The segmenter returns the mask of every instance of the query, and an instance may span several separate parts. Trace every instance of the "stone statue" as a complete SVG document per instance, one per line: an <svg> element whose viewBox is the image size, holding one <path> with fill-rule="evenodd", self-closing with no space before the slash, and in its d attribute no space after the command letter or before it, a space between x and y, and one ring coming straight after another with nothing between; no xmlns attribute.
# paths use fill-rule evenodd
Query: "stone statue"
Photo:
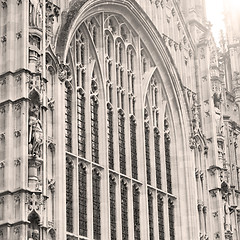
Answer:
<svg viewBox="0 0 240 240"><path fill-rule="evenodd" d="M43 136L42 126L41 122L39 118L39 105L35 104L34 104L30 107L30 111L29 116L30 114L29 121L29 154L32 154L33 156L41 158L42 154L42 152Z"/></svg>
<svg viewBox="0 0 240 240"><path fill-rule="evenodd" d="M39 236L39 230L35 230L37 229L33 230L32 235L33 236L28 239L30 240L39 240L40 239Z"/></svg>
<svg viewBox="0 0 240 240"><path fill-rule="evenodd" d="M29 0L29 24L30 26L34 26L40 28L41 28L42 24L42 2L41 4L40 0Z"/></svg>
<svg viewBox="0 0 240 240"><path fill-rule="evenodd" d="M214 103L214 107L220 109L222 98L221 93L214 93L213 98Z"/></svg>
<svg viewBox="0 0 240 240"><path fill-rule="evenodd" d="M228 204L225 202L224 205L224 225L225 231L231 231L231 226L230 213Z"/></svg>

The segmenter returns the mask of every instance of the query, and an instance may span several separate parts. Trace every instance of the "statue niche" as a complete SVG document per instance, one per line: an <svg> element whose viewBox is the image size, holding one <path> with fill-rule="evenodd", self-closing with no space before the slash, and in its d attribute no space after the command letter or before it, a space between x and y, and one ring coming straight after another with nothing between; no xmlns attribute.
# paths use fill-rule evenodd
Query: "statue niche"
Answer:
<svg viewBox="0 0 240 240"><path fill-rule="evenodd" d="M32 212L31 212L28 218L29 223L30 221L28 228L28 240L40 240L40 230L39 232L40 228L39 227L40 219L39 215L34 211Z"/></svg>
<svg viewBox="0 0 240 240"><path fill-rule="evenodd" d="M39 28L43 27L42 26L42 18L43 20L42 13L42 2L39 0L29 0L29 25L32 26Z"/></svg>
<svg viewBox="0 0 240 240"><path fill-rule="evenodd" d="M29 155L32 155L33 157L40 158L42 157L43 134L42 128L42 124L40 118L40 106L39 95L35 92L30 96L31 102L30 101L29 116L29 126L28 147Z"/></svg>

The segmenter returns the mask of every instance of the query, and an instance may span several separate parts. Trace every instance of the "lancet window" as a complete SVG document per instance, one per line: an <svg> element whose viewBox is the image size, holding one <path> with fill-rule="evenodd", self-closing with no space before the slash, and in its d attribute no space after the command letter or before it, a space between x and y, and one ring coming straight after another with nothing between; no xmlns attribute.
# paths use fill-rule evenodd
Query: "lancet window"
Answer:
<svg viewBox="0 0 240 240"><path fill-rule="evenodd" d="M131 151L132 169L132 177L136 179L138 178L138 168L137 155L137 151L136 134L136 121L134 117L135 116L131 116L130 121L130 137Z"/></svg>
<svg viewBox="0 0 240 240"><path fill-rule="evenodd" d="M114 147L113 130L113 111L112 107L110 103L108 103L107 106L107 128L108 146L108 157L109 167L110 169L114 169Z"/></svg>
<svg viewBox="0 0 240 240"><path fill-rule="evenodd" d="M66 151L71 152L72 150L72 93L71 86L66 86L65 89L65 131Z"/></svg>
<svg viewBox="0 0 240 240"><path fill-rule="evenodd" d="M164 219L163 204L163 198L159 193L157 197L158 213L158 224L159 234L159 238L160 240L164 240L165 239L164 234Z"/></svg>
<svg viewBox="0 0 240 240"><path fill-rule="evenodd" d="M145 143L145 154L146 162L147 178L147 184L151 185L151 167L150 150L150 129L148 117L148 112L146 108L145 107L144 114L144 121Z"/></svg>
<svg viewBox="0 0 240 240"><path fill-rule="evenodd" d="M171 167L170 150L170 135L169 124L168 119L165 119L164 122L164 129L165 133L164 134L165 152L166 169L167 185L167 191L170 193L172 193L172 186Z"/></svg>
<svg viewBox="0 0 240 240"><path fill-rule="evenodd" d="M91 91L90 101L91 117L91 139L92 157L92 161L96 163L99 163L99 131L98 114L99 108L98 103L99 105L97 94L98 88L95 76L95 75L94 71L92 76Z"/></svg>
<svg viewBox="0 0 240 240"><path fill-rule="evenodd" d="M149 238L150 240L154 240L154 226L153 211L153 198L151 190L148 190L148 207L149 223Z"/></svg>
<svg viewBox="0 0 240 240"><path fill-rule="evenodd" d="M85 99L84 92L79 89L77 93L77 118L78 124L77 122L78 134L78 155L81 157L85 158L86 156L86 136L85 117Z"/></svg>
<svg viewBox="0 0 240 240"><path fill-rule="evenodd" d="M116 232L116 184L115 180L113 176L110 176L110 208L110 215L111 231L111 240L115 240L117 239Z"/></svg>
<svg viewBox="0 0 240 240"><path fill-rule="evenodd" d="M133 206L134 222L134 238L135 240L139 240L141 239L140 236L140 194L139 187L135 185L133 187Z"/></svg>
<svg viewBox="0 0 240 240"><path fill-rule="evenodd" d="M123 179L121 182L121 208L122 226L122 238L123 240L127 240L129 239L128 234L128 189L127 184Z"/></svg>
<svg viewBox="0 0 240 240"><path fill-rule="evenodd" d="M86 75L86 45L85 38L82 32L78 30L77 29L76 36L76 73L77 87L82 87L80 88L85 89Z"/></svg>
<svg viewBox="0 0 240 240"><path fill-rule="evenodd" d="M100 178L100 173L98 169L94 169L93 171L92 180L92 186L93 204L93 231L94 239L99 240L101 239L101 197Z"/></svg>
<svg viewBox="0 0 240 240"><path fill-rule="evenodd" d="M73 232L73 164L72 160L67 158L66 163L66 219L67 231L69 232Z"/></svg>
<svg viewBox="0 0 240 240"><path fill-rule="evenodd" d="M126 152L125 145L125 119L124 112L121 110L119 110L118 115L118 129L119 147L119 154L120 168L120 172L124 174L126 174L126 155L125 150Z"/></svg>
<svg viewBox="0 0 240 240"><path fill-rule="evenodd" d="M161 167L160 150L160 134L158 128L154 128L154 144L155 156L156 172L156 176L157 188L160 189L162 188L162 184Z"/></svg>
<svg viewBox="0 0 240 240"><path fill-rule="evenodd" d="M168 200L168 204L169 220L169 226L170 240L174 240L175 239L175 235L174 220L174 205L172 200L170 199Z"/></svg>
<svg viewBox="0 0 240 240"><path fill-rule="evenodd" d="M86 168L81 162L78 167L79 167L78 172L78 176L79 202L79 235L87 237L87 173Z"/></svg>

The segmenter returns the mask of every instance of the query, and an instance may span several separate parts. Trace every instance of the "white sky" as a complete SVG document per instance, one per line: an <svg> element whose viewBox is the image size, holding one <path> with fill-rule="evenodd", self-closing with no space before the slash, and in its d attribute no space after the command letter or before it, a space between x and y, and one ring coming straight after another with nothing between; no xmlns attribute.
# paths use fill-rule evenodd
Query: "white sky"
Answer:
<svg viewBox="0 0 240 240"><path fill-rule="evenodd" d="M206 2L207 19L212 23L212 31L215 38L217 44L219 43L220 35L220 30L224 30L224 25L223 4L223 0L205 0ZM238 0L239 1L240 3L240 0Z"/></svg>
<svg viewBox="0 0 240 240"><path fill-rule="evenodd" d="M225 29L224 22L224 14L223 16L224 8L224 1L226 5L227 4L228 7L233 8L236 12L240 14L240 0L205 0L206 4L207 17L208 19L212 24L212 31L215 38L217 44L219 44L220 34L220 30L224 30Z"/></svg>

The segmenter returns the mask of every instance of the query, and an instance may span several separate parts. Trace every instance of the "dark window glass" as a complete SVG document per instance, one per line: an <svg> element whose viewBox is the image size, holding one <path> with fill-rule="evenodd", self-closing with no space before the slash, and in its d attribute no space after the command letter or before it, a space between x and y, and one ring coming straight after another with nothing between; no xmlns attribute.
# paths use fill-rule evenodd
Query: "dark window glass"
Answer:
<svg viewBox="0 0 240 240"><path fill-rule="evenodd" d="M149 127L147 123L145 123L145 153L146 161L147 177L147 182L150 186L151 182L151 165L150 161L151 163L150 154L150 134Z"/></svg>
<svg viewBox="0 0 240 240"><path fill-rule="evenodd" d="M99 132L98 125L98 101L92 97L90 101L91 103L91 138L92 156L92 161L96 163L99 163L99 141L98 130Z"/></svg>
<svg viewBox="0 0 240 240"><path fill-rule="evenodd" d="M157 184L157 188L161 189L162 188L161 177L161 170L160 153L160 138L159 131L156 127L154 130L154 140L155 156L156 172L156 178Z"/></svg>
<svg viewBox="0 0 240 240"><path fill-rule="evenodd" d="M84 166L81 164L79 164L78 175L78 179L79 197L79 233L82 237L83 236L87 237L87 174L85 166Z"/></svg>
<svg viewBox="0 0 240 240"><path fill-rule="evenodd" d="M171 168L171 164L170 147L170 138L169 125L167 120L164 121L165 129L164 139L165 147L165 153L166 169L167 185L167 191L170 193L172 193L172 185Z"/></svg>
<svg viewBox="0 0 240 240"><path fill-rule="evenodd" d="M67 231L69 232L73 232L73 164L71 160L67 159L66 164L66 217Z"/></svg>
<svg viewBox="0 0 240 240"><path fill-rule="evenodd" d="M101 207L100 190L101 192L100 185L100 172L99 174L98 170L94 169L93 172L92 180L92 184L93 204L93 229L94 239L99 240L101 239Z"/></svg>
<svg viewBox="0 0 240 240"><path fill-rule="evenodd" d="M139 240L141 239L140 236L140 193L138 187L134 185L133 188L133 206L134 222L134 238L135 240Z"/></svg>
<svg viewBox="0 0 240 240"><path fill-rule="evenodd" d="M174 221L174 206L172 200L169 199L168 201L168 205L169 219L169 228L170 236L170 240L175 240L175 236Z"/></svg>
<svg viewBox="0 0 240 240"><path fill-rule="evenodd" d="M110 216L111 232L111 240L115 240L117 239L116 234L116 183L114 179L110 176Z"/></svg>
<svg viewBox="0 0 240 240"><path fill-rule="evenodd" d="M163 213L164 215L163 210L163 199L159 194L157 198L158 210L158 220L159 236L159 240L163 240L165 239L164 234L164 217Z"/></svg>
<svg viewBox="0 0 240 240"><path fill-rule="evenodd" d="M77 95L77 119L78 137L78 155L85 158L86 154L86 137L85 120L85 97L78 92Z"/></svg>
<svg viewBox="0 0 240 240"><path fill-rule="evenodd" d="M70 88L71 87L66 87L65 90L65 138L66 142L65 143L66 147L66 151L71 152L72 150L72 92Z"/></svg>
<svg viewBox="0 0 240 240"><path fill-rule="evenodd" d="M154 226L153 211L153 199L152 192L148 190L148 206L149 222L149 234L150 240L154 240Z"/></svg>
<svg viewBox="0 0 240 240"><path fill-rule="evenodd" d="M123 240L127 240L129 239L128 236L128 193L127 184L122 181L121 182L121 208L122 226L122 238Z"/></svg>
<svg viewBox="0 0 240 240"><path fill-rule="evenodd" d="M108 107L107 118L107 127L108 143L108 153L109 167L110 169L114 169L114 151L113 134L113 114L112 109Z"/></svg>
<svg viewBox="0 0 240 240"><path fill-rule="evenodd" d="M120 172L124 174L126 174L126 163L125 146L125 121L124 116L122 112L119 112L118 117L118 129L119 145L119 149L120 167Z"/></svg>
<svg viewBox="0 0 240 240"><path fill-rule="evenodd" d="M138 167L137 156L137 152L136 135L136 122L134 117L132 116L130 119L130 136L131 152L132 169L132 177L136 179L138 178Z"/></svg>

